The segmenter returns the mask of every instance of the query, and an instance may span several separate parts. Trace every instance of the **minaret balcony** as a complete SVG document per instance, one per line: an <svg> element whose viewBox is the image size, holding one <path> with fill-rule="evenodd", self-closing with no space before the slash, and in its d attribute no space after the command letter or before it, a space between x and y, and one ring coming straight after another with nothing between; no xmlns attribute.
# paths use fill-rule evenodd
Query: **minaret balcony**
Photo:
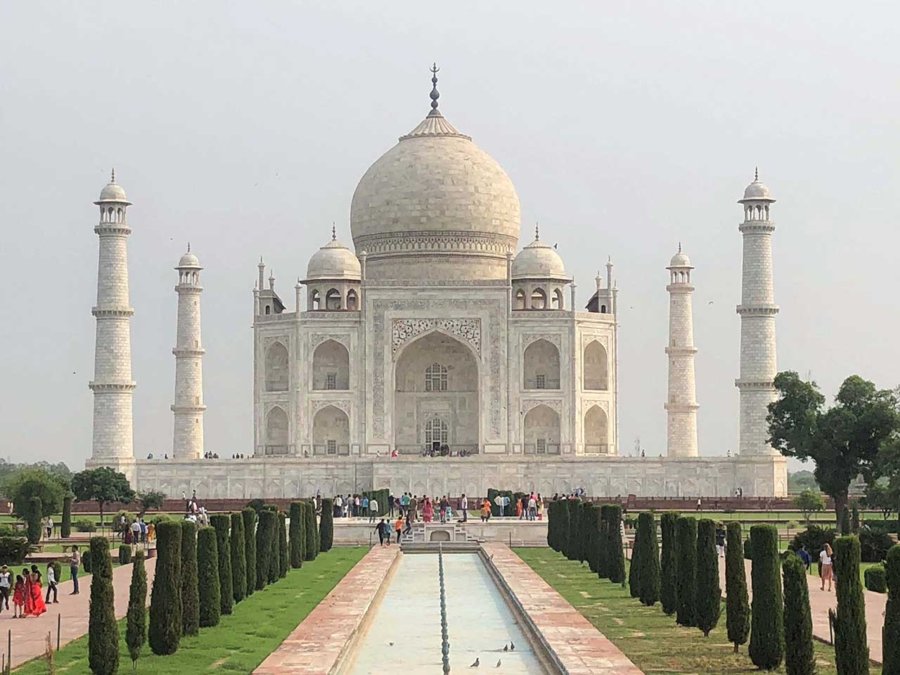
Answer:
<svg viewBox="0 0 900 675"><path fill-rule="evenodd" d="M199 357L205 355L205 349L201 348L180 348L176 347L172 349L172 353L177 357Z"/></svg>
<svg viewBox="0 0 900 675"><path fill-rule="evenodd" d="M88 386L94 392L128 392L133 391L136 387L136 382L124 383L98 383L91 381Z"/></svg>
<svg viewBox="0 0 900 675"><path fill-rule="evenodd" d="M761 379L739 379L741 378L735 380L735 386L740 389L755 390L774 390L774 384L772 379L763 380Z"/></svg>
<svg viewBox="0 0 900 675"><path fill-rule="evenodd" d="M739 225L739 231L745 234L749 233L760 234L769 234L775 231L775 225L774 221L745 221Z"/></svg>
<svg viewBox="0 0 900 675"><path fill-rule="evenodd" d="M171 411L177 414L195 414L202 413L208 408L204 405L195 405L181 406L173 404L170 407Z"/></svg>
<svg viewBox="0 0 900 675"><path fill-rule="evenodd" d="M775 316L779 311L779 306L772 304L760 304L758 305L740 305L736 306L736 312L742 316L748 315L753 316Z"/></svg>
<svg viewBox="0 0 900 675"><path fill-rule="evenodd" d="M102 223L95 226L94 230L96 234L103 236L104 235L130 235L132 232L131 228L125 223Z"/></svg>
<svg viewBox="0 0 900 675"><path fill-rule="evenodd" d="M665 348L665 353L669 355L673 355L692 356L698 352L697 348L685 346L685 347L670 346Z"/></svg>
<svg viewBox="0 0 900 675"><path fill-rule="evenodd" d="M103 308L93 307L91 311L93 316L97 318L128 318L134 316L134 309L129 307L119 308Z"/></svg>

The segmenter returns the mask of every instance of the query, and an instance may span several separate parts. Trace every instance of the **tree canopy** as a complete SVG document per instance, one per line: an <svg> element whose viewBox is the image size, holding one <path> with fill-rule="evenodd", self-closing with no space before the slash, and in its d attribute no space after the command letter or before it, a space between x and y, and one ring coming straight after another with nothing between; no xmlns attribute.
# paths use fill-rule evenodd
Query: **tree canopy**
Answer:
<svg viewBox="0 0 900 675"><path fill-rule="evenodd" d="M814 475L822 490L834 499L836 512L840 513L847 504L849 485L861 473L868 483L876 476L876 461L882 447L900 431L900 416L897 398L892 390L878 390L873 383L855 375L848 377L840 387L833 406L825 408L825 399L815 383L802 381L796 372L786 371L775 376L774 384L780 398L769 405L768 423L771 443L782 455L815 462Z"/></svg>
<svg viewBox="0 0 900 675"><path fill-rule="evenodd" d="M36 497L41 500L42 510L41 517L48 516L61 512L64 498L67 490L67 486L62 479L41 469L29 468L16 471L8 478L3 490L14 505L14 512L18 517L28 517L32 498Z"/></svg>
<svg viewBox="0 0 900 675"><path fill-rule="evenodd" d="M825 501L821 494L817 491L806 489L794 498L793 502L796 507L801 510L807 525L808 525L812 513L824 510L825 506Z"/></svg>
<svg viewBox="0 0 900 675"><path fill-rule="evenodd" d="M148 510L154 509L158 510L162 508L166 496L164 492L150 490L145 492L138 492L136 496L137 501L140 507L140 515L142 515Z"/></svg>
<svg viewBox="0 0 900 675"><path fill-rule="evenodd" d="M124 475L108 467L93 468L76 473L72 479L72 490L77 501L95 501L98 505L102 522L105 504L114 502L129 503L134 499L135 495Z"/></svg>

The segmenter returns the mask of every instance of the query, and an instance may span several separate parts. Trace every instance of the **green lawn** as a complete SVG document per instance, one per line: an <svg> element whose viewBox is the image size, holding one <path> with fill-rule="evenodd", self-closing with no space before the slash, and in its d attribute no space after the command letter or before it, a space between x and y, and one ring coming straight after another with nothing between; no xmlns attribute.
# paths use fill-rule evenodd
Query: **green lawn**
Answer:
<svg viewBox="0 0 900 675"><path fill-rule="evenodd" d="M230 673L250 673L264 660L332 589L339 581L369 550L364 547L352 548L335 548L299 569L289 571L288 576L236 605L233 615L223 616L219 626L201 629L199 636L183 638L178 651L170 656L154 656L146 645L137 666L137 672L178 675L211 671ZM87 660L87 638L83 637L71 643L54 655L55 673L90 675ZM46 662L35 660L13 671L27 675L45 675L48 671ZM120 672L131 672L131 665L124 639L125 620L119 622L121 635Z"/></svg>
<svg viewBox="0 0 900 675"><path fill-rule="evenodd" d="M698 629L679 627L672 617L666 616L659 606L645 607L629 596L628 589L597 578L587 567L570 561L549 548L518 548L514 551L620 649L644 672L656 674L706 673L727 674L758 672L750 660L745 645L736 656L726 637L724 603L719 624L706 639ZM836 675L833 647L815 642L819 675ZM882 673L880 668L872 667L872 675ZM773 672L784 673L783 668Z"/></svg>

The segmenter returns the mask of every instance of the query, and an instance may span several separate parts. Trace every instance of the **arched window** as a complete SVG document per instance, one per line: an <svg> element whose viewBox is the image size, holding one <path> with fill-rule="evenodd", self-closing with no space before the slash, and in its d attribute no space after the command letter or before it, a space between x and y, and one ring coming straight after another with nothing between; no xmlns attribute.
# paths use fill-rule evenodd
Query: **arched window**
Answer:
<svg viewBox="0 0 900 675"><path fill-rule="evenodd" d="M426 368L425 377L425 392L441 392L447 390L448 377L447 376L447 368L438 363L434 363Z"/></svg>
<svg viewBox="0 0 900 675"><path fill-rule="evenodd" d="M555 289L552 300L552 309L559 310L563 309L563 295L561 289Z"/></svg>
<svg viewBox="0 0 900 675"><path fill-rule="evenodd" d="M121 208L118 208L116 212L117 220L117 222L122 222L122 216L123 212Z"/></svg>
<svg viewBox="0 0 900 675"><path fill-rule="evenodd" d="M316 347L313 353L313 390L346 390L350 389L349 374L349 352L345 346L334 340L327 340Z"/></svg>
<svg viewBox="0 0 900 675"><path fill-rule="evenodd" d="M524 290L518 289L515 294L515 304L514 306L516 310L522 310L526 309L526 296Z"/></svg>
<svg viewBox="0 0 900 675"><path fill-rule="evenodd" d="M347 301L346 305L348 310L355 311L358 309L358 299L356 291L351 289L347 295Z"/></svg>
<svg viewBox="0 0 900 675"><path fill-rule="evenodd" d="M442 419L438 417L434 417L427 420L425 427L425 444L430 448L433 442L437 442L443 445L448 443L448 427L446 422Z"/></svg>
<svg viewBox="0 0 900 675"><path fill-rule="evenodd" d="M605 304L604 304L600 306L600 313L607 313L607 308Z"/></svg>
<svg viewBox="0 0 900 675"><path fill-rule="evenodd" d="M608 390L608 358L607 351L600 342L594 340L588 344L584 351L583 376L585 390Z"/></svg>
<svg viewBox="0 0 900 675"><path fill-rule="evenodd" d="M266 429L265 454L287 454L288 450L289 430L289 424L287 415L283 409L279 407L274 407L269 412L267 416Z"/></svg>
<svg viewBox="0 0 900 675"><path fill-rule="evenodd" d="M265 385L266 391L287 391L289 385L288 352L286 348L283 344L277 342L271 345L266 355L265 362Z"/></svg>
<svg viewBox="0 0 900 675"><path fill-rule="evenodd" d="M311 291L310 300L310 310L316 311L321 309L321 297L319 291L315 289Z"/></svg>
<svg viewBox="0 0 900 675"><path fill-rule="evenodd" d="M271 313L271 307L267 304L265 307L265 313L266 315L270 315Z"/></svg>
<svg viewBox="0 0 900 675"><path fill-rule="evenodd" d="M560 389L560 358L559 351L556 346L547 340L539 339L529 345L525 350L523 356L523 371L524 379L523 386L524 390L547 389Z"/></svg>
<svg viewBox="0 0 900 675"><path fill-rule="evenodd" d="M330 289L326 294L325 302L327 310L341 310L341 293L336 289Z"/></svg>
<svg viewBox="0 0 900 675"><path fill-rule="evenodd" d="M547 297L545 291L539 287L533 290L531 298L531 309L542 310L546 308L547 304Z"/></svg>
<svg viewBox="0 0 900 675"><path fill-rule="evenodd" d="M608 418L606 412L598 406L594 405L586 413L584 419L584 442L585 452L589 454L601 453L605 454L609 454L608 423Z"/></svg>

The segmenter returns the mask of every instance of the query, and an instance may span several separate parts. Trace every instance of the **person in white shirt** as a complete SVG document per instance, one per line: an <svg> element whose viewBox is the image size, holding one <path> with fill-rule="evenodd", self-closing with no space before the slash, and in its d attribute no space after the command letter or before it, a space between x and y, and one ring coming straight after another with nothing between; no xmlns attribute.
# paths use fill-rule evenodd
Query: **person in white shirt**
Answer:
<svg viewBox="0 0 900 675"><path fill-rule="evenodd" d="M11 574L7 566L3 565L0 569L0 612L5 607L8 611L9 607L9 597L11 585Z"/></svg>
<svg viewBox="0 0 900 675"><path fill-rule="evenodd" d="M461 512L462 519L461 517L462 522L467 522L468 500L465 494L462 494L460 500L459 505L459 509Z"/></svg>
<svg viewBox="0 0 900 675"><path fill-rule="evenodd" d="M832 584L834 576L833 571L833 559L832 561L833 552L831 546L826 542L823 548L819 555L821 580L821 590L825 590L825 583L828 582L828 591L832 591Z"/></svg>
<svg viewBox="0 0 900 675"><path fill-rule="evenodd" d="M45 521L46 536L48 539L52 537L53 528L54 524L51 516L48 516Z"/></svg>
<svg viewBox="0 0 900 675"><path fill-rule="evenodd" d="M51 592L53 595L53 603L58 604L57 593L57 582L55 574L55 569L53 563L48 563L47 568L47 579L48 583L45 601L46 603L50 603Z"/></svg>
<svg viewBox="0 0 900 675"><path fill-rule="evenodd" d="M369 512L369 522L374 522L378 511L378 502L374 499L370 499L368 504Z"/></svg>
<svg viewBox="0 0 900 675"><path fill-rule="evenodd" d="M528 520L533 521L536 519L537 502L534 494L532 493L528 500Z"/></svg>

